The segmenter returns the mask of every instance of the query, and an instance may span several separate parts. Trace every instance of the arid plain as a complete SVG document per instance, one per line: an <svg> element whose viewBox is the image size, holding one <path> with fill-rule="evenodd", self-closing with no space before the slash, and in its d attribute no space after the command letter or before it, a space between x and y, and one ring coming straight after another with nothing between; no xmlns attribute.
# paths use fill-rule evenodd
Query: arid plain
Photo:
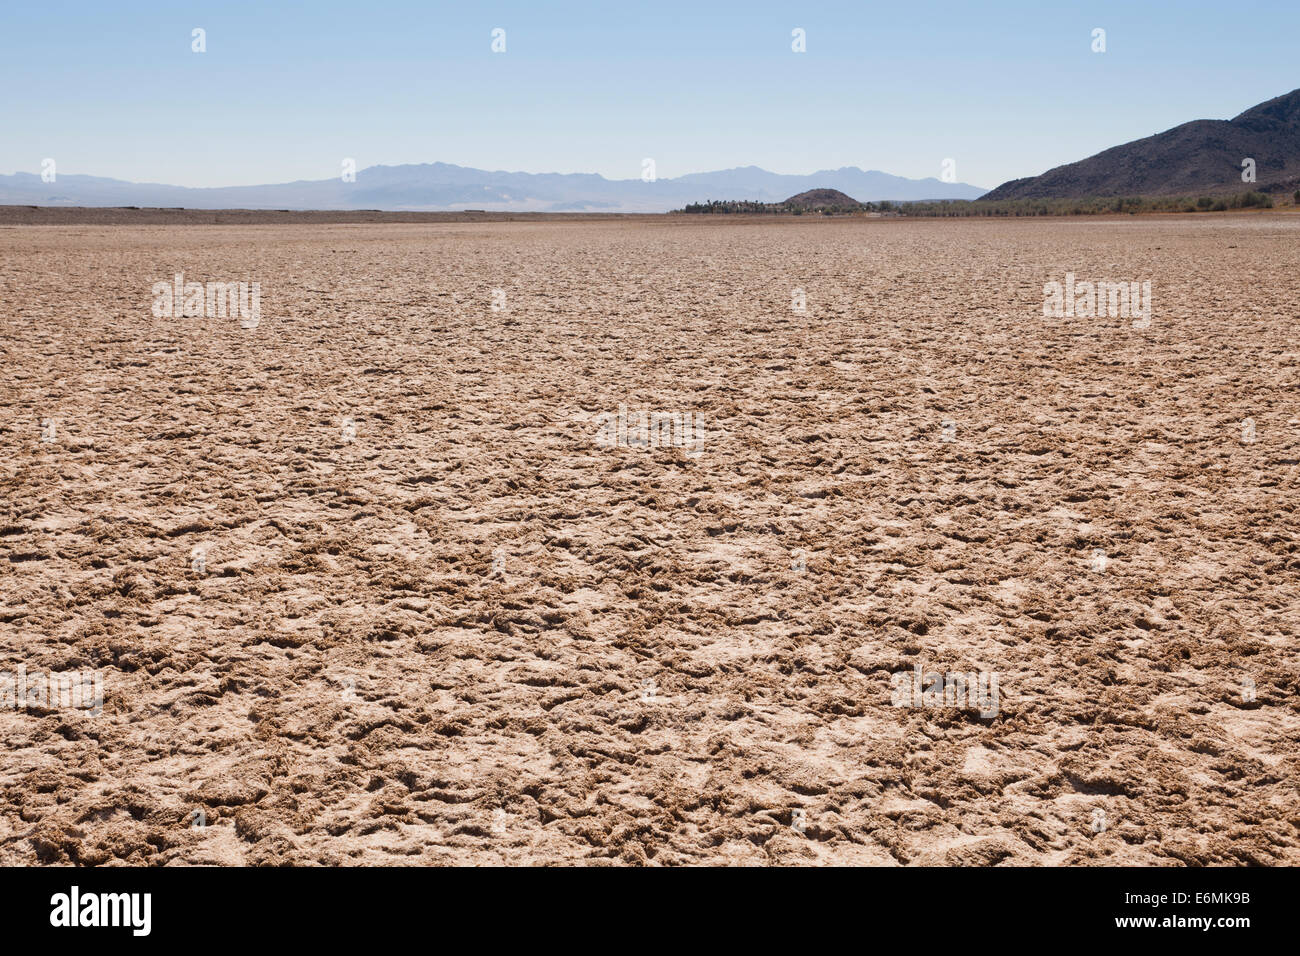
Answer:
<svg viewBox="0 0 1300 956"><path fill-rule="evenodd" d="M41 705L0 708L0 864L1300 864L1300 673L1296 653L1300 575L1300 215L1269 214L992 221L657 218L591 221L0 226L0 671L102 673L102 714ZM1151 317L1043 317L1044 285L1066 277L1152 283ZM260 319L155 316L153 285L184 280L260 283ZM996 714L934 701L896 706L895 680L916 668L997 678ZM607 438L619 412L681 414L703 429L691 446Z"/></svg>

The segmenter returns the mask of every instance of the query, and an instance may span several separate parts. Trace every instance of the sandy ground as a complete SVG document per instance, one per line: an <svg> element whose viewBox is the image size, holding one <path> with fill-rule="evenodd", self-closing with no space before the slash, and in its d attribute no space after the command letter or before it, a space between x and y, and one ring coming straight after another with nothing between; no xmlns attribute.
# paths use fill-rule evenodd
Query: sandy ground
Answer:
<svg viewBox="0 0 1300 956"><path fill-rule="evenodd" d="M0 671L103 673L103 714L41 705L0 709L0 863L163 864L721 863L750 864L1300 864L1300 706L1297 702L1300 216L1273 215L1109 220L858 222L647 221L258 226L0 227ZM1043 318L1043 284L1065 275L1152 282L1154 314L1148 329L1122 318ZM153 317L151 287L183 270L188 281L260 281L262 320ZM893 706L891 679L915 666L998 678L997 715L958 706ZM700 416L706 435L697 447L601 445L601 422L620 407Z"/></svg>

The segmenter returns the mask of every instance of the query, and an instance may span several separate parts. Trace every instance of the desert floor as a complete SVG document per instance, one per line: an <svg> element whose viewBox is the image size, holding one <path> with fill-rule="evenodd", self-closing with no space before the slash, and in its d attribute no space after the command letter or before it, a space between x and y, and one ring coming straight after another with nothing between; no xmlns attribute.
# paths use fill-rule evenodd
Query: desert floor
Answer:
<svg viewBox="0 0 1300 956"><path fill-rule="evenodd" d="M50 705L0 708L0 863L262 864L721 863L748 864L1300 864L1300 709L1296 647L1300 574L1300 215L1002 221L637 220L497 223L0 227L0 672L102 671L103 714ZM188 281L260 281L262 320L154 317L151 287L180 271ZM1065 277L1152 282L1153 318L1043 318L1044 284ZM995 717L961 706L892 706L891 674L926 670L997 675L1001 700ZM602 445L600 423L620 408L698 415L706 434L698 447Z"/></svg>

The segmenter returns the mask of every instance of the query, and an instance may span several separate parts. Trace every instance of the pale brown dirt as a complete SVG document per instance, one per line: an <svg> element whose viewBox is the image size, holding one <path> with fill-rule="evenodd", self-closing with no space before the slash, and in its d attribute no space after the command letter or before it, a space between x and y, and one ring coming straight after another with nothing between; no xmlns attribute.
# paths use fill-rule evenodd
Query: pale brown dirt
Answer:
<svg viewBox="0 0 1300 956"><path fill-rule="evenodd" d="M105 713L0 709L0 863L265 864L593 863L1300 864L1297 462L1300 458L1300 349L1296 342L1300 216L1272 215L1078 221L453 223L422 225L0 227L0 670L103 669ZM1155 315L1148 330L1123 319L1042 318L1042 285L1064 276L1152 281ZM153 318L150 287L181 269L190 280L260 280L263 320ZM921 661L938 670L998 673L1000 713L890 707L890 675ZM702 451L599 447L594 416L619 407L699 413L710 430ZM792 288L807 290L807 314L790 313ZM199 545L210 547L205 574L190 567ZM492 289L506 290L507 312L490 310ZM41 442L41 420L57 422L56 441Z"/></svg>

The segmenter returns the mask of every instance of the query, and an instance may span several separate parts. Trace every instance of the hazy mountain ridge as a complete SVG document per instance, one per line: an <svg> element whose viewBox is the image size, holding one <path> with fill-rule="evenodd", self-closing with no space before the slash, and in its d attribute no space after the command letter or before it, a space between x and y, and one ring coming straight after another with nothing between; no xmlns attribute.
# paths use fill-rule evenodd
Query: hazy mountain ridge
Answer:
<svg viewBox="0 0 1300 956"><path fill-rule="evenodd" d="M568 211L661 212L717 197L777 202L793 194L816 188L834 188L866 200L977 199L985 190L968 184L942 182L936 178L912 179L854 167L797 175L773 173L753 166L693 174L647 182L640 179L610 180L596 174L527 173L483 170L442 163L391 166L372 166L357 172L355 183L335 179L262 185L201 188L131 182L77 174L59 174L52 184L31 173L0 175L0 204L103 206L159 206L203 209L442 210L473 208L497 211Z"/></svg>

